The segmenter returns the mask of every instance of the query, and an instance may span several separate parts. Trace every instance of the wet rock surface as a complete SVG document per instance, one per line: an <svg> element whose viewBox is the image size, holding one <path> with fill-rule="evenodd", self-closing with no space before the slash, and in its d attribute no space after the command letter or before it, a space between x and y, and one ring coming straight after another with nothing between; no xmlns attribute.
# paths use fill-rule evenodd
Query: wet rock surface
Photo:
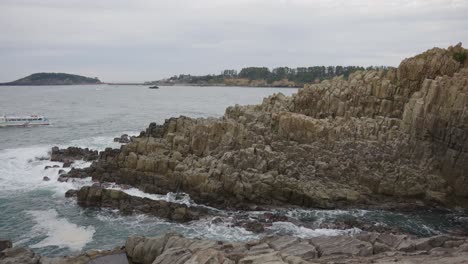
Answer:
<svg viewBox="0 0 468 264"><path fill-rule="evenodd" d="M207 210L202 208L190 207L184 204L175 203L159 200L153 200L129 195L122 191L118 190L106 189L99 186L83 187L76 193L78 205L86 207L98 207L118 209L125 214L142 213L159 217L178 222L185 222L198 219L207 214ZM69 191L71 196L73 195L73 191Z"/></svg>
<svg viewBox="0 0 468 264"><path fill-rule="evenodd" d="M114 138L114 142L116 142L124 144L130 143L132 138L128 135L126 134L124 134L120 137L118 137Z"/></svg>
<svg viewBox="0 0 468 264"><path fill-rule="evenodd" d="M50 160L64 163L63 167L69 167L76 160L92 161L98 159L98 151L85 148L73 147L69 147L65 149L61 149L57 147L53 147L51 151L51 155Z"/></svg>

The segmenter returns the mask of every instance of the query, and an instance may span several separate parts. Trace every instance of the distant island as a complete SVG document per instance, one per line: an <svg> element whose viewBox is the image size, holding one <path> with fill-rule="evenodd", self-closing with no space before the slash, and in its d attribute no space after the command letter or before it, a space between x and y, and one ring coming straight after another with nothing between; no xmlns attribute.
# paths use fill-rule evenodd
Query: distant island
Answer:
<svg viewBox="0 0 468 264"><path fill-rule="evenodd" d="M97 77L93 78L78 75L63 73L35 73L23 78L17 80L12 82L0 83L0 85L16 86L39 85L77 85L100 84L102 83Z"/></svg>
<svg viewBox="0 0 468 264"><path fill-rule="evenodd" d="M165 86L170 85L205 86L237 86L260 87L302 87L308 83L316 83L339 76L346 78L352 73L356 71L369 70L387 70L388 66L371 66L366 68L359 66L314 66L310 67L298 67L296 68L282 67L275 68L271 70L266 67L251 67L243 68L238 74L237 70L224 70L221 74L213 75L194 76L189 74L183 74L160 80L143 83L146 85L160 85Z"/></svg>

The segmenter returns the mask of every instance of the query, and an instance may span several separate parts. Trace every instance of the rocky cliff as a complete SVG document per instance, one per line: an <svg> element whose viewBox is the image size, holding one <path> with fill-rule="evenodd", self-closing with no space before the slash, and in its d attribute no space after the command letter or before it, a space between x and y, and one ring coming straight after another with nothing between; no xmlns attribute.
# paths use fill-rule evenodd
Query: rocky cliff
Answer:
<svg viewBox="0 0 468 264"><path fill-rule="evenodd" d="M468 190L468 63L465 58L468 51L459 45L445 49L435 48L403 61L399 67L383 71L362 71L351 74L348 79L339 77L316 84L308 85L290 98L278 93L271 96L258 105L228 107L223 118L194 119L186 117L171 118L161 125L152 124L139 136L119 150L107 150L101 153L98 161L82 172L96 180L130 184L150 193L187 192L195 201L221 206L241 207L251 203L267 205L290 204L309 207L372 206L382 207L384 203L395 203L424 205L441 204L448 206L458 205L467 206Z"/></svg>

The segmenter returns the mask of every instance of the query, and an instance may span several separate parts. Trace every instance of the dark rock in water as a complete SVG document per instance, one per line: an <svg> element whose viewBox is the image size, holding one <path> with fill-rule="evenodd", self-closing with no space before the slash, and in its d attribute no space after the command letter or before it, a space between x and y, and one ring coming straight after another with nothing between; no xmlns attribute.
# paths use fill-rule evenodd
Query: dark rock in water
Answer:
<svg viewBox="0 0 468 264"><path fill-rule="evenodd" d="M248 222L242 225L246 230L256 233L261 233L265 231L264 226L263 224L257 221L248 221Z"/></svg>
<svg viewBox="0 0 468 264"><path fill-rule="evenodd" d="M58 174L62 174L66 173L66 171L62 169L61 168L58 172Z"/></svg>
<svg viewBox="0 0 468 264"><path fill-rule="evenodd" d="M240 214L242 213L233 215L233 222L234 226L242 227L249 231L256 233L261 233L265 231L265 227L270 227L273 222L291 222L300 225L299 221L280 214L274 213L265 213L258 215L254 217L248 214Z"/></svg>
<svg viewBox="0 0 468 264"><path fill-rule="evenodd" d="M44 176L43 179L43 181L50 181L50 178L48 176Z"/></svg>
<svg viewBox="0 0 468 264"><path fill-rule="evenodd" d="M3 239L0 238L0 252L4 250L4 249L11 248L12 246L12 242L11 240L7 240Z"/></svg>
<svg viewBox="0 0 468 264"><path fill-rule="evenodd" d="M62 182L67 182L69 179L69 177L65 175L60 175L57 180L57 181Z"/></svg>
<svg viewBox="0 0 468 264"><path fill-rule="evenodd" d="M349 219L341 220L335 219L335 220L325 223L320 224L319 228L334 229L338 229L342 230L354 228L358 228L364 231L371 232L385 233L398 234L404 234L405 232L399 228L394 226L388 226L384 224L371 221L363 221L356 219Z"/></svg>
<svg viewBox="0 0 468 264"><path fill-rule="evenodd" d="M87 186L80 189L77 194L77 201L80 206L89 207L102 207L119 209L125 214L130 214L134 212L147 214L156 216L179 222L185 222L198 219L201 215L205 215L208 211L205 209L192 207L188 207L183 204L173 203L160 200L153 200L146 198L137 197L129 195L119 190L104 189L97 186Z"/></svg>
<svg viewBox="0 0 468 264"><path fill-rule="evenodd" d="M77 196L78 190L71 189L69 190L65 193L65 196L66 198L75 197Z"/></svg>
<svg viewBox="0 0 468 264"><path fill-rule="evenodd" d="M129 143L131 142L131 138L126 134L124 134L120 137L118 137L114 138L114 142L116 142L124 144Z"/></svg>
<svg viewBox="0 0 468 264"><path fill-rule="evenodd" d="M51 151L51 161L55 161L62 162L78 160L92 161L97 159L98 157L98 151L85 148L86 149L75 147L69 147L66 149L60 149L57 147L53 147Z"/></svg>
<svg viewBox="0 0 468 264"><path fill-rule="evenodd" d="M44 170L47 170L53 168L60 168L60 166L58 165L48 165L44 167Z"/></svg>
<svg viewBox="0 0 468 264"><path fill-rule="evenodd" d="M67 168L72 166L70 165L74 162L73 160L65 159L63 162L63 168Z"/></svg>
<svg viewBox="0 0 468 264"><path fill-rule="evenodd" d="M213 224L219 224L224 222L222 218L220 217L214 217L211 221L210 223Z"/></svg>
<svg viewBox="0 0 468 264"><path fill-rule="evenodd" d="M89 177L89 175L86 171L86 169L80 169L72 168L66 175L67 177L74 178L84 178Z"/></svg>

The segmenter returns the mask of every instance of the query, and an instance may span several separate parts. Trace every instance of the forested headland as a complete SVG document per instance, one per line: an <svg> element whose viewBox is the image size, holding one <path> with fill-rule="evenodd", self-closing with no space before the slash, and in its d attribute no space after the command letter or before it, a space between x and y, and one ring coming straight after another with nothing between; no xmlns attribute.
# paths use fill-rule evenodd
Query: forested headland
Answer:
<svg viewBox="0 0 468 264"><path fill-rule="evenodd" d="M270 69L266 67L250 67L242 68L239 72L236 70L225 70L218 74L214 74L197 76L188 74L181 74L157 81L147 82L144 84L171 85L183 85L206 86L222 85L229 86L244 86L267 87L302 87L307 83L318 83L324 80L333 78L339 76L346 78L353 72L365 70L387 70L388 66L373 66L365 68L361 66L314 66L310 67L299 67L295 68L281 67Z"/></svg>

